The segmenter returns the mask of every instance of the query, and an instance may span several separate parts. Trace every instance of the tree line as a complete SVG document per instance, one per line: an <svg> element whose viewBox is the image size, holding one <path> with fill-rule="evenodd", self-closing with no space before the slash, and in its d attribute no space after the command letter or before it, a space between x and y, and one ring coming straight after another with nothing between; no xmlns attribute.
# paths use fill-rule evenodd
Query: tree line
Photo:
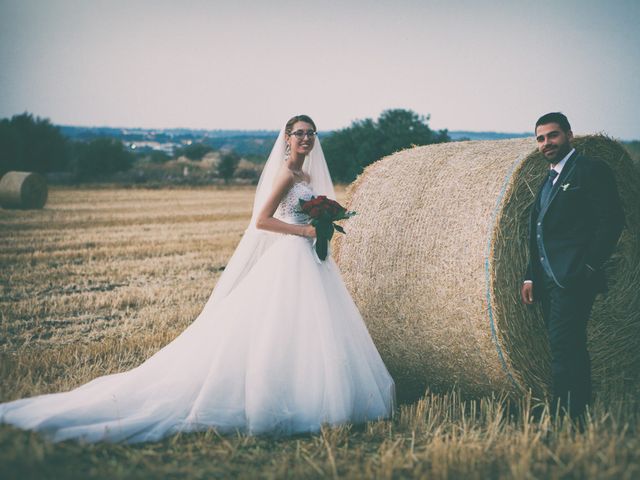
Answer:
<svg viewBox="0 0 640 480"><path fill-rule="evenodd" d="M12 170L31 171L40 173L59 172L72 172L77 180L86 180L128 169L133 165L134 157L120 140L104 137L95 139L89 142L72 142L62 135L59 128L51 124L49 120L36 117L29 113L26 113L0 120L0 175Z"/></svg>
<svg viewBox="0 0 640 480"><path fill-rule="evenodd" d="M35 117L29 112L0 120L0 176L11 170L33 171L41 173L60 172L70 172L77 181L99 180L112 174L130 169L141 156L153 163L162 163L181 156L197 161L215 149L210 145L198 142L175 149L172 156L160 151L149 151L137 155L131 152L119 138L101 137L86 141L71 141L62 134L59 128L46 119ZM336 182L351 182L368 165L379 159L396 151L413 146L450 141L446 130L432 131L428 125L429 116L422 116L410 110L393 109L384 111L377 120L369 119L355 121L348 127L322 135L322 145L332 177ZM220 151L217 174L226 181L233 177L241 157L234 151ZM255 158L249 158L253 163L260 162Z"/></svg>
<svg viewBox="0 0 640 480"><path fill-rule="evenodd" d="M174 158L184 156L191 160L199 160L214 149L208 145L196 143L175 149L172 156L160 151L148 151L138 154L132 153L120 139L109 137L100 137L85 141L71 141L61 133L60 128L54 125L47 119L34 117L30 112L0 120L0 177L10 170L31 171L41 173L64 172L71 173L74 179L79 182L101 180L115 173L129 170L137 159L144 158L153 163L164 163ZM221 154L218 169L219 176L227 181L232 177L241 158L234 152L226 151Z"/></svg>

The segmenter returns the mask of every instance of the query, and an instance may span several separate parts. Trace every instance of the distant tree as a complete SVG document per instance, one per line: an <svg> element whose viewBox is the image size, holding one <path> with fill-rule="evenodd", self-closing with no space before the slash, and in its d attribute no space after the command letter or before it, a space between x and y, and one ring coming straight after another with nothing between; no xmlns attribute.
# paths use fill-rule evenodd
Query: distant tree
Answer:
<svg viewBox="0 0 640 480"><path fill-rule="evenodd" d="M345 182L352 182L366 166L383 157L399 150L413 146L451 141L446 130L434 131L429 128L428 124L429 116L422 116L410 110L398 109L385 110L376 121L369 119L354 121L351 126L334 132L327 136L322 142L323 148L332 177L334 181Z"/></svg>
<svg viewBox="0 0 640 480"><path fill-rule="evenodd" d="M163 151L155 150L154 150L149 153L149 160L153 163L165 163L170 160L171 160L171 158L168 154Z"/></svg>
<svg viewBox="0 0 640 480"><path fill-rule="evenodd" d="M190 160L198 161L202 159L205 155L214 149L210 146L205 144L199 143L192 143L192 144L179 148L174 151L174 157L186 156Z"/></svg>
<svg viewBox="0 0 640 480"><path fill-rule="evenodd" d="M87 180L92 180L99 179L100 177L129 169L133 163L134 157L120 140L103 137L95 139L88 143L76 143L74 147L74 171L78 179Z"/></svg>
<svg viewBox="0 0 640 480"><path fill-rule="evenodd" d="M236 178L250 181L253 183L257 183L263 168L264 163L258 164L247 159L243 157L238 164L233 175Z"/></svg>
<svg viewBox="0 0 640 480"><path fill-rule="evenodd" d="M222 154L219 161L218 166L218 173L220 177L224 179L225 183L228 184L230 180L233 176L238 166L240 159L239 155L233 151L229 151Z"/></svg>
<svg viewBox="0 0 640 480"><path fill-rule="evenodd" d="M34 118L32 114L24 112L9 119L0 119L0 175L12 170L33 171L42 173L65 170L69 167L70 151L67 140L61 133L58 127L52 125L48 119Z"/></svg>

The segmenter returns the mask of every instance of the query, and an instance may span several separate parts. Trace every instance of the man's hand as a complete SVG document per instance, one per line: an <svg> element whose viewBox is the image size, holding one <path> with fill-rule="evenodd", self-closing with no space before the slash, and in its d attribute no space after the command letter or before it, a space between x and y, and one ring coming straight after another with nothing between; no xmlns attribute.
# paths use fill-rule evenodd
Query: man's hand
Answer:
<svg viewBox="0 0 640 480"><path fill-rule="evenodd" d="M524 282L521 287L521 298L523 303L529 305L534 303L533 292L533 283L531 282Z"/></svg>

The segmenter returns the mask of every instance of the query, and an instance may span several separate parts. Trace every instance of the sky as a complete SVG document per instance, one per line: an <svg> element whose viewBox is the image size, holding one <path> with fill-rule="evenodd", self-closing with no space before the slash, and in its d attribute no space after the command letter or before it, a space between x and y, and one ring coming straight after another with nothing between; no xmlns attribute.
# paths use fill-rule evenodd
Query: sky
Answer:
<svg viewBox="0 0 640 480"><path fill-rule="evenodd" d="M369 0L313 1L175 0L0 0L0 119L27 111L61 125L157 128L256 129L278 130L293 114L305 113L313 117L321 131L344 128L357 119L376 118L387 108L405 108L430 117L429 126L437 129L512 132L531 132L537 117L552 110L566 113L576 134L601 132L623 140L640 139L640 0Z"/></svg>

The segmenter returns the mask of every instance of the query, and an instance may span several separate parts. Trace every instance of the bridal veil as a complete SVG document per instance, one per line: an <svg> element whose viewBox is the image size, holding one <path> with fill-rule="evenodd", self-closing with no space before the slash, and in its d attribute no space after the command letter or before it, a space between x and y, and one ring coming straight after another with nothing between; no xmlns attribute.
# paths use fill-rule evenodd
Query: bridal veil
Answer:
<svg viewBox="0 0 640 480"><path fill-rule="evenodd" d="M280 132L266 163L258 183L254 200L251 221L238 246L228 263L213 292L208 303L215 302L227 296L241 281L277 238L278 234L257 229L255 225L257 216L271 193L273 185L279 171L285 166L287 141L284 126ZM319 140L316 140L312 149L305 159L302 169L310 177L312 189L316 195L323 195L335 200L335 193L325 158Z"/></svg>

